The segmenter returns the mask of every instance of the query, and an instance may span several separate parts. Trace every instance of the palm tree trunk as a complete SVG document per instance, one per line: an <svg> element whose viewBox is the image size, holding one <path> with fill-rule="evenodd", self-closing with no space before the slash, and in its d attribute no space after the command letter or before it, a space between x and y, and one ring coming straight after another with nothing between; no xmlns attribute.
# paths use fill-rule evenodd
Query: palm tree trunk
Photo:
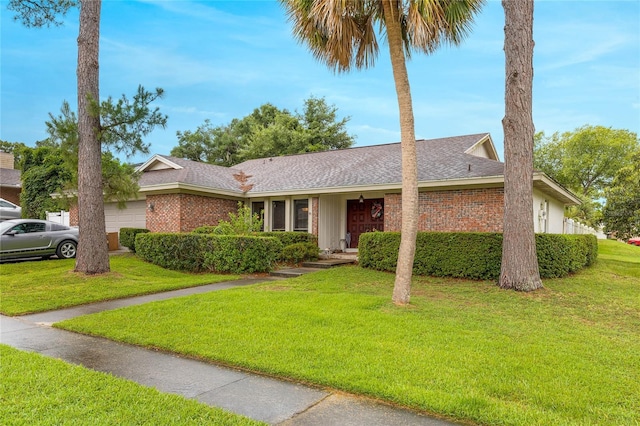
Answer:
<svg viewBox="0 0 640 426"><path fill-rule="evenodd" d="M395 304L400 305L408 304L410 300L410 290L416 246L416 241L418 226L418 205L417 162L413 108L401 30L399 7L396 0L383 0L384 17L393 72L398 101L401 133L402 177L402 214L401 237L395 281L392 299Z"/></svg>
<svg viewBox="0 0 640 426"><path fill-rule="evenodd" d="M101 145L98 135L100 124L99 115L93 106L99 102L99 44L101 0L82 0L80 7L80 26L78 40L78 64L77 71L78 93L78 216L80 233L75 271L89 274L103 273L110 271L108 249L106 238L101 164Z"/></svg>
<svg viewBox="0 0 640 426"><path fill-rule="evenodd" d="M533 218L533 155L534 127L532 113L533 50L533 0L503 0L502 4L505 11L505 53L506 65L505 94L505 116L503 120L505 152L505 201L502 262L499 283L501 288L529 291L542 287L537 260Z"/></svg>

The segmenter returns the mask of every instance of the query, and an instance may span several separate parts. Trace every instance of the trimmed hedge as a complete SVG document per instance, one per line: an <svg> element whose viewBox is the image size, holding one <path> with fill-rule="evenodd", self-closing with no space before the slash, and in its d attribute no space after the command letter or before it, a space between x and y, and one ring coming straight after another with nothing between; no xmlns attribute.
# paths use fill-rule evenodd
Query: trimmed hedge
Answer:
<svg viewBox="0 0 640 426"><path fill-rule="evenodd" d="M119 236L121 245L125 246L131 251L135 253L136 252L135 243L136 235L140 233L149 233L150 231L144 228L130 228L124 227L126 228L120 228L120 234Z"/></svg>
<svg viewBox="0 0 640 426"><path fill-rule="evenodd" d="M272 231L268 232L260 232L252 233L253 236L278 238L285 247L293 244L302 243L313 243L317 245L317 237L312 234L304 232L282 231ZM210 234L231 235L233 234L233 230L224 226L220 227L219 225L215 226L207 225L196 228L191 233L204 234Z"/></svg>
<svg viewBox="0 0 640 426"><path fill-rule="evenodd" d="M500 272L502 249L502 233L465 233L419 232L417 237L416 252L413 271L417 275L445 276L474 279L498 279ZM541 278L563 277L579 269L593 264L597 256L597 238L592 235L574 235L536 234L537 253ZM361 234L359 242L359 262L361 266L372 269L395 272L400 241L400 232L372 232Z"/></svg>
<svg viewBox="0 0 640 426"><path fill-rule="evenodd" d="M312 234L304 232L282 231L272 231L270 232L261 232L255 235L266 237L273 237L279 239L283 246L287 246L298 243L314 243L317 247L317 237Z"/></svg>
<svg viewBox="0 0 640 426"><path fill-rule="evenodd" d="M216 235L192 233L150 233L137 235L136 242L137 254L144 260L169 269L197 272L208 271L238 273L268 272L275 263L282 250L282 245L277 239L261 237Z"/></svg>
<svg viewBox="0 0 640 426"><path fill-rule="evenodd" d="M269 237L237 236L231 235L222 235L218 236L208 236L207 246L204 255L204 260L203 267L208 270L221 272L240 273L266 272L270 270L277 260L282 250L282 244L277 239Z"/></svg>
<svg viewBox="0 0 640 426"><path fill-rule="evenodd" d="M318 259L319 255L319 249L316 243L310 242L305 242L303 243L297 243L289 245L283 248L281 255L279 260L291 264L298 264L305 261L313 261Z"/></svg>

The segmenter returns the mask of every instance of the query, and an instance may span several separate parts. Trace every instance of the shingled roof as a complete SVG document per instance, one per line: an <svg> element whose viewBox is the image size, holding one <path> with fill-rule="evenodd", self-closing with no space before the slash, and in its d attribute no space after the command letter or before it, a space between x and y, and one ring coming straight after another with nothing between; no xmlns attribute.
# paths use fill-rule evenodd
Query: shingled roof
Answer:
<svg viewBox="0 0 640 426"><path fill-rule="evenodd" d="M189 191L236 197L251 197L338 192L356 192L376 190L401 190L401 143L388 144L251 160L229 168L157 154L137 169L143 172L139 181L141 193L159 193ZM465 187L471 185L500 185L504 180L504 163L500 162L489 133L471 135L416 141L418 165L418 179L420 187ZM581 200L541 172L534 172L534 187L568 205L579 205Z"/></svg>
<svg viewBox="0 0 640 426"><path fill-rule="evenodd" d="M252 176L249 182L254 184L251 193L286 191L308 189L337 188L400 184L402 179L401 150L400 143L389 144L346 149L252 160L233 166ZM498 176L504 174L504 164L498 161L465 153L479 142L488 137L488 133L466 136L416 141L418 164L418 178L419 182Z"/></svg>
<svg viewBox="0 0 640 426"><path fill-rule="evenodd" d="M139 186L143 189L151 190L165 188L170 185L203 189L208 189L212 192L219 191L243 194L238 182L233 175L239 173L237 169L208 164L169 156L156 155L137 169L143 171L139 181Z"/></svg>
<svg viewBox="0 0 640 426"><path fill-rule="evenodd" d="M240 187L239 176L244 175L250 188L246 193L255 196L266 193L308 190L313 193L326 189L388 185L400 185L402 173L400 143L388 144L250 160L229 168L186 160L174 157L157 155L139 168L144 172L139 183L142 190L150 190L171 185L182 187L207 188L213 192L217 190L240 195L245 193ZM416 141L418 164L418 181L431 182L501 176L504 172L504 164L498 161L489 135L485 133L455 137ZM478 156L470 153L478 144L488 144L487 149L495 159Z"/></svg>
<svg viewBox="0 0 640 426"><path fill-rule="evenodd" d="M21 173L19 169L0 168L0 186L7 187L17 187L17 188L21 187Z"/></svg>

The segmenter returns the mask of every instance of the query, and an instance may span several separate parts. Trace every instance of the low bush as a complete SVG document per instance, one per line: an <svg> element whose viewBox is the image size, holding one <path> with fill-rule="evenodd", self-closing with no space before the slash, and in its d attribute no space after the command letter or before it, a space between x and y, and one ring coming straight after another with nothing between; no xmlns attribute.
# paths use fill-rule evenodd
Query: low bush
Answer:
<svg viewBox="0 0 640 426"><path fill-rule="evenodd" d="M211 234L215 233L217 226L210 225L206 225L197 228L190 232L193 232L191 233L204 234Z"/></svg>
<svg viewBox="0 0 640 426"><path fill-rule="evenodd" d="M413 272L418 275L446 276L475 279L498 279L500 272L502 249L502 233L463 233L418 232ZM536 234L536 245L541 278L563 277L583 267L593 265L597 255L597 238L592 235L570 235ZM359 261L361 266L367 268L395 272L401 234L396 232L376 232L361 234L359 244Z"/></svg>
<svg viewBox="0 0 640 426"><path fill-rule="evenodd" d="M290 264L298 264L305 261L310 261L317 260L319 255L319 249L316 243L309 242L305 242L303 243L297 243L289 245L283 248L280 258L280 261Z"/></svg>
<svg viewBox="0 0 640 426"><path fill-rule="evenodd" d="M214 236L208 236L207 244L207 248L204 252L204 260L203 267L207 270L220 272L241 273L268 272L274 266L282 250L282 244L276 238L246 236L226 235Z"/></svg>
<svg viewBox="0 0 640 426"><path fill-rule="evenodd" d="M120 232L119 237L121 245L127 247L131 251L135 253L136 251L135 243L136 235L140 233L149 233L150 231L144 228L128 228L120 228Z"/></svg>
<svg viewBox="0 0 640 426"><path fill-rule="evenodd" d="M304 232L282 231L272 231L270 232L261 232L255 235L266 237L273 237L279 239L283 246L287 246L298 243L307 243L305 242L314 243L317 247L317 237L312 234Z"/></svg>
<svg viewBox="0 0 640 426"><path fill-rule="evenodd" d="M203 266L204 258L204 251L207 246L206 241L209 236L204 234L180 233L146 233L136 235L136 242L137 254L144 260L165 268L175 270L195 272L200 272L205 270Z"/></svg>
<svg viewBox="0 0 640 426"><path fill-rule="evenodd" d="M190 233L151 233L139 235L136 240L136 246L140 257L147 261L169 269L196 272L206 271L240 273L268 272L273 266L282 250L282 245L277 239L251 236L236 236Z"/></svg>

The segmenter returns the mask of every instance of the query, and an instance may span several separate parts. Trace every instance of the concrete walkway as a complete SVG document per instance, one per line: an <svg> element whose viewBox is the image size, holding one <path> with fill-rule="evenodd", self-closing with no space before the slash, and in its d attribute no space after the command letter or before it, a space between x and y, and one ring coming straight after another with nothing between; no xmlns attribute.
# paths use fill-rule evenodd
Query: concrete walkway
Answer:
<svg viewBox="0 0 640 426"><path fill-rule="evenodd" d="M174 354L160 352L52 328L52 323L82 315L186 295L217 291L233 287L252 284L277 278L261 278L222 283L150 295L99 303L61 310L18 317L0 316L0 343L57 358L95 370L110 373L165 392L176 394L274 425L342 425L414 425L445 426L455 424L432 418L407 410L392 407L367 399L328 390L276 379L181 357Z"/></svg>

